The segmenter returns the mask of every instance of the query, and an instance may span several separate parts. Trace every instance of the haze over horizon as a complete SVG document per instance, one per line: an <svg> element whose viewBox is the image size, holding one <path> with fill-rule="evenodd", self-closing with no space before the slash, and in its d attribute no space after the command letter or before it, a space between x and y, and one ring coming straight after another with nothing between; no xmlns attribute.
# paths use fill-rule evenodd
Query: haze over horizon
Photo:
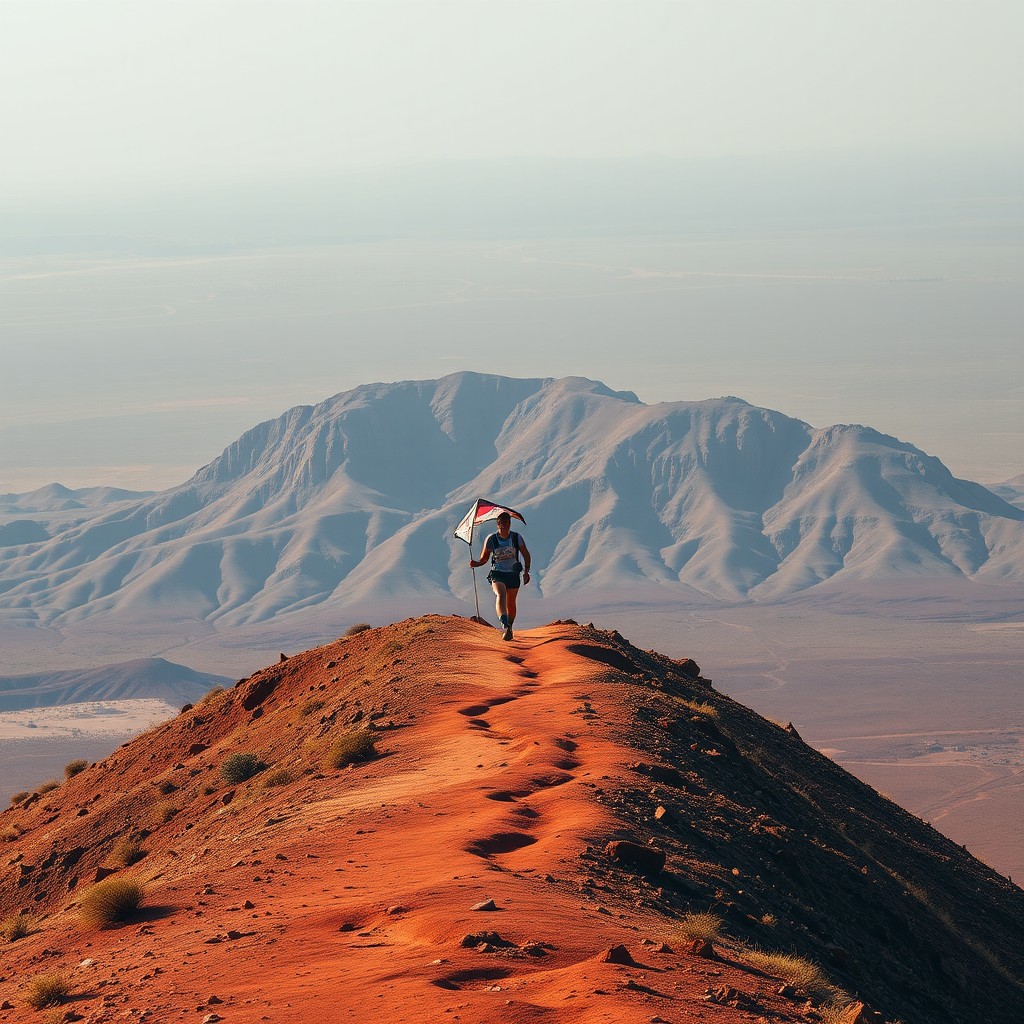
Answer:
<svg viewBox="0 0 1024 1024"><path fill-rule="evenodd" d="M0 369L8 386L0 416L0 494L54 482L153 489L181 483L253 424L371 381L433 379L463 368L522 377L584 375L653 403L734 395L814 424L863 423L919 446L963 477L994 484L1024 473L1024 358L1021 354L1023 78L1017 52L1024 10L1008 2L934 4L699 2L604 3L314 2L261 4L44 0L0 5L0 82L17 102L0 107L7 159L0 171Z"/></svg>

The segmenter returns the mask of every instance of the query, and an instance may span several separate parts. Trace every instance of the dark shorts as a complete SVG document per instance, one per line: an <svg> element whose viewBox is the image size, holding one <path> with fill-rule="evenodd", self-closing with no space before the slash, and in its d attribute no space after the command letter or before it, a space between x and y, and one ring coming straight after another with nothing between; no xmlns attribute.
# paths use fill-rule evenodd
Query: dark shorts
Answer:
<svg viewBox="0 0 1024 1024"><path fill-rule="evenodd" d="M492 569L487 576L488 581L492 583L496 582L504 584L507 590L517 590L520 586L520 573L516 572L506 572Z"/></svg>

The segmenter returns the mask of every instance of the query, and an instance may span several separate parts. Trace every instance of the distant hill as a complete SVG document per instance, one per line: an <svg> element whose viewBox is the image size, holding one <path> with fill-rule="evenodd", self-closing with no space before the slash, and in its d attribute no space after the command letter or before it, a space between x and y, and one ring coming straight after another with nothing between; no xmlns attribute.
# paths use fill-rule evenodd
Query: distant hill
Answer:
<svg viewBox="0 0 1024 1024"><path fill-rule="evenodd" d="M184 485L90 515L37 544L0 550L0 606L51 624L93 619L258 622L317 606L336 608L342 621L351 620L351 609L400 598L442 599L467 593L466 548L450 534L473 498L481 494L507 502L527 515L525 534L535 557L534 585L548 595L642 587L708 601L775 601L818 586L882 579L1024 581L1024 511L976 483L955 478L939 460L902 441L857 424L818 428L736 398L644 405L634 396L582 378L527 380L462 372L441 380L364 385L314 406L301 406L251 429Z"/></svg>
<svg viewBox="0 0 1024 1024"><path fill-rule="evenodd" d="M75 1011L91 1020L149 1007L160 1021L204 1014L228 1021L378 1020L574 1024L585 1021L835 1022L839 1024L1020 1024L1024 993L1024 891L805 744L794 729L769 722L712 688L696 664L637 649L616 633L559 621L501 642L493 629L456 617L428 616L356 634L274 664L139 737L55 788L26 791L0 817L7 871L0 873L0 920L30 907L26 935L4 945L5 995L23 1016L33 977L63 969L73 987ZM144 888L142 907L125 921L103 928L82 918L93 881L112 872L115 887L133 878Z"/></svg>
<svg viewBox="0 0 1024 1024"><path fill-rule="evenodd" d="M993 492L1008 502L1020 508L1024 509L1024 474L1020 475L991 488Z"/></svg>
<svg viewBox="0 0 1024 1024"><path fill-rule="evenodd" d="M140 492L105 486L100 486L72 489L58 483L53 483L29 492L0 494L0 512L56 512L92 508L145 497L153 493L148 491Z"/></svg>
<svg viewBox="0 0 1024 1024"><path fill-rule="evenodd" d="M143 658L91 669L62 671L13 676L0 676L0 711L13 711L66 704L148 698L163 700L173 705L179 705L196 700L215 686L234 683L226 678L196 671L160 658Z"/></svg>

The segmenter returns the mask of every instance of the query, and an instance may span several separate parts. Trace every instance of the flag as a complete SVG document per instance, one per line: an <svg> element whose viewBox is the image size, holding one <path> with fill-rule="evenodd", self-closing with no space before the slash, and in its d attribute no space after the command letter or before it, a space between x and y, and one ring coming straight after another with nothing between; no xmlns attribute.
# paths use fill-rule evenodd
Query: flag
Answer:
<svg viewBox="0 0 1024 1024"><path fill-rule="evenodd" d="M506 512L513 518L525 523L524 517L515 510L495 503L485 498L477 498L454 532L454 535L468 544L472 545L472 536L474 526L497 518L502 512Z"/></svg>

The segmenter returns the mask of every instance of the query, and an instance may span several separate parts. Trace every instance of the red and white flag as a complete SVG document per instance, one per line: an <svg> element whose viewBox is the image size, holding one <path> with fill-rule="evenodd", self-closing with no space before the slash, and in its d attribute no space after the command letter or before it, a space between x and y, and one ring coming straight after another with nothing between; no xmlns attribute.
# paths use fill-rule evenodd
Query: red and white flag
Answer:
<svg viewBox="0 0 1024 1024"><path fill-rule="evenodd" d="M472 538L474 527L479 524L496 519L500 513L506 512L513 518L525 523L524 517L513 509L500 505L485 498L477 498L454 532L454 535L468 544L472 545Z"/></svg>

